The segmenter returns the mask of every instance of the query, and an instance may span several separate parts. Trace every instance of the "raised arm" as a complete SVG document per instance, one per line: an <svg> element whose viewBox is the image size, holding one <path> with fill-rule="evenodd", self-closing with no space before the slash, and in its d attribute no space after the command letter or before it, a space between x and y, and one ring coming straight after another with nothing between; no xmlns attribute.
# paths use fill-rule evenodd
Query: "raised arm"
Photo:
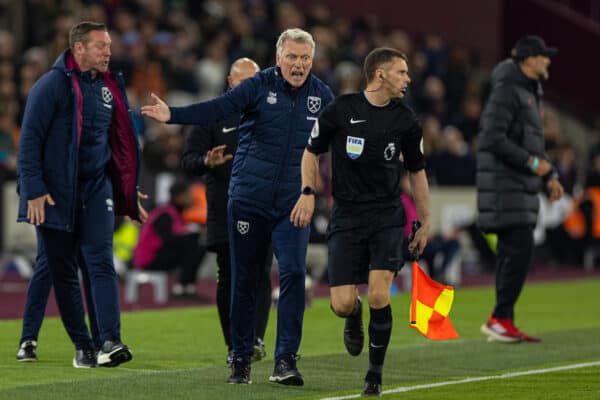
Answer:
<svg viewBox="0 0 600 400"><path fill-rule="evenodd" d="M255 76L246 80L236 87L213 99L208 101L197 103L182 107L171 107L164 101L154 94L151 95L154 104L145 105L141 107L141 113L158 121L173 124L206 125L212 124L224 119L230 115L236 113L243 113L256 102L260 92L260 82L259 78Z"/></svg>

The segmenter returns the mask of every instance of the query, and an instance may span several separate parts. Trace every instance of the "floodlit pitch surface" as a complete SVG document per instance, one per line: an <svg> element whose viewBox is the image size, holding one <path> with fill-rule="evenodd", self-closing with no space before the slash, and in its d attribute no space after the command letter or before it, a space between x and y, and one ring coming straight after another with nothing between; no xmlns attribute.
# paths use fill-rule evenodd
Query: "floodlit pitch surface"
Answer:
<svg viewBox="0 0 600 400"><path fill-rule="evenodd" d="M18 363L15 358L20 329L20 320L0 321L0 399L229 399L352 398L360 392L368 360L367 349L357 358L346 355L342 341L343 321L331 313L327 299L317 299L306 312L299 367L306 380L305 387L286 387L267 382L273 366L274 333L276 314L272 313L266 340L268 358L252 365L252 385L226 385L228 370L225 365L225 351L214 307L177 309L128 313L122 314L123 340L133 348L134 360L117 368L84 370L72 368L71 363L74 352L58 318L50 318L44 322L38 348L39 361L35 363ZM485 399L578 399L600 399L600 278L527 285L517 308L516 323L525 332L543 337L541 344L511 344L487 343L478 329L488 316L494 301L492 287L457 289L451 318L462 339L444 342L430 342L408 327L409 296L401 294L393 298L394 329L384 371L384 399L442 399L446 400Z"/></svg>

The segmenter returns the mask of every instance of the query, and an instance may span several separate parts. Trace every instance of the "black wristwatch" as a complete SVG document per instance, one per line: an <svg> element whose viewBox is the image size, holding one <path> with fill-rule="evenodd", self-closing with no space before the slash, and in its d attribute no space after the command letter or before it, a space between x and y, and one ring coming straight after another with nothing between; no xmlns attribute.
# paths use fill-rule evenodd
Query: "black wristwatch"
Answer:
<svg viewBox="0 0 600 400"><path fill-rule="evenodd" d="M302 193L304 195L316 195L316 193L314 189L313 188L309 186L305 186L304 188L303 186Z"/></svg>

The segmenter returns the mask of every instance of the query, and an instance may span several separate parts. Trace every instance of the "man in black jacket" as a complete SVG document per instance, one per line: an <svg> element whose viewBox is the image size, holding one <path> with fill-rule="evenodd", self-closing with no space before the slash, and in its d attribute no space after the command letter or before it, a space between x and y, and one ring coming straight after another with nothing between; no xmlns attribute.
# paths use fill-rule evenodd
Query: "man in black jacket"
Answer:
<svg viewBox="0 0 600 400"><path fill-rule="evenodd" d="M222 122L208 126L196 127L194 132L189 136L182 160L184 169L189 173L198 176L206 174L208 211L207 222L207 244L209 249L217 254L217 304L220 321L225 341L229 351L227 361L231 363L232 345L230 327L231 275L231 264L227 225L227 196L232 167L231 160L237 148L238 138L237 130L240 120L240 114L234 114ZM264 261L257 298L256 321L255 325L256 335L253 361L261 360L265 355L264 339L268 319L271 297L270 271L272 260L271 250ZM255 75L260 69L254 61L247 58L240 58L233 63L228 78L228 87L233 88L246 79Z"/></svg>
<svg viewBox="0 0 600 400"><path fill-rule="evenodd" d="M518 41L511 53L512 57L499 63L492 73L492 90L481 118L479 140L480 145L477 157L477 178L479 225L483 231L498 233L498 243L496 261L496 305L489 319L480 329L488 337L488 341L513 342L539 342L540 339L525 334L514 326L514 307L523 287L531 263L534 244L533 230L536 223L539 205L537 193L544 188L553 202L563 195L563 188L544 151L542 92L541 81L548 79L549 58L557 53L557 48L548 47L539 36L525 36Z"/></svg>

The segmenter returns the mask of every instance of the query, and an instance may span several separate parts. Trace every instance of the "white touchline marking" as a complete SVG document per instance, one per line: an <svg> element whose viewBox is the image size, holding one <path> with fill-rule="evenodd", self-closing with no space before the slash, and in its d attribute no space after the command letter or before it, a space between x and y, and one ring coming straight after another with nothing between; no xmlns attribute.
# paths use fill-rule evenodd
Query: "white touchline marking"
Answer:
<svg viewBox="0 0 600 400"><path fill-rule="evenodd" d="M163 370L143 369L139 369L133 368L121 367L117 369L131 372L150 373L160 373L170 371L168 370Z"/></svg>
<svg viewBox="0 0 600 400"><path fill-rule="evenodd" d="M459 380L434 383L412 386L399 387L382 391L382 394L388 394L406 392L417 390L467 383L501 379L505 379L522 376L531 375L542 374L560 371L584 368L589 367L600 366L600 361L596 361L592 362L582 363L543 369L529 370L498 375L494 375L478 377L467 378ZM360 398L360 394L350 395L335 397L322 398L321 400L343 400L347 399Z"/></svg>

